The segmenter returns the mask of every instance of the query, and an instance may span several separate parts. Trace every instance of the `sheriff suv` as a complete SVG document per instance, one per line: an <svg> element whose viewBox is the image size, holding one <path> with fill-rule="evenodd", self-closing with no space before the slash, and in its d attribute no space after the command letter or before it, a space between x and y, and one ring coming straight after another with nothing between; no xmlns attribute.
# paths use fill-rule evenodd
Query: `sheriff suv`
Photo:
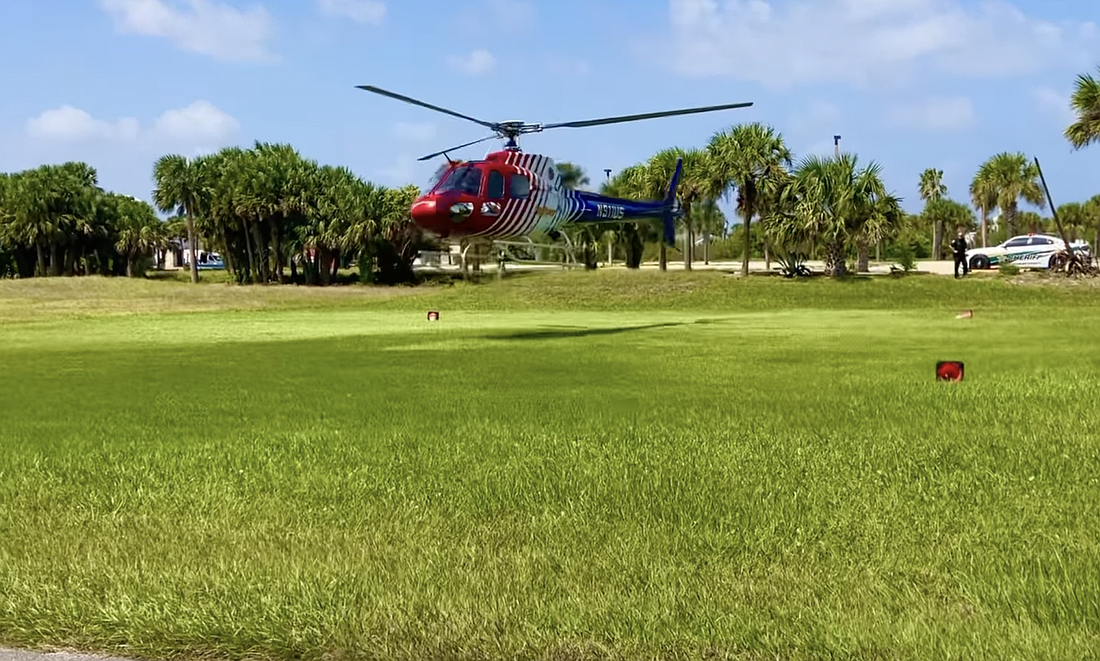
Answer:
<svg viewBox="0 0 1100 661"><path fill-rule="evenodd" d="M1053 258L1065 249L1065 244L1061 238L1055 236L1040 234L1028 234L1014 237L999 245L985 248L975 248L966 251L966 258L970 268L976 270L985 269L1005 263L1012 263L1022 268L1047 269L1051 267ZM1074 251L1090 255L1091 251L1087 241L1074 241L1070 245Z"/></svg>

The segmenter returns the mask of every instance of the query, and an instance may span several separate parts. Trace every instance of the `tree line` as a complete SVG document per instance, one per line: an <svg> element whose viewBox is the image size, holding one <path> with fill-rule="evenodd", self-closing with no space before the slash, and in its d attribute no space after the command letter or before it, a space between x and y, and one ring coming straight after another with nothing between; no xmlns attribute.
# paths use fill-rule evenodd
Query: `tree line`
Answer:
<svg viewBox="0 0 1100 661"><path fill-rule="evenodd" d="M681 245L685 268L690 268L696 252L693 234L703 231L705 252L715 231L716 201L733 198L741 223L732 231L740 242L741 272L747 275L750 258L775 254L793 264L810 256L824 259L827 273L838 276L849 270L849 259L857 270L866 271L871 249L898 257L928 256L943 260L949 229L976 230L982 248L1022 232L1055 232L1052 218L1019 208L1022 201L1041 208L1047 204L1037 165L1022 152L1000 152L979 166L968 190L969 204L950 198L940 169L930 168L922 173L916 188L925 208L916 215L900 210L900 198L884 186L879 163L860 164L856 154L809 155L796 163L781 134L766 124L756 123L735 126L715 134L703 149L668 149L625 169L599 187L605 194L638 199L660 199L678 158L683 158L684 169L678 194L684 213ZM1084 73L1078 77L1070 105L1078 118L1063 133L1075 150L1100 140L1100 80ZM1060 205L1056 212L1070 240L1091 239L1094 251L1100 244L1100 198L1100 194L1086 201ZM646 241L657 241L657 227L637 224L606 233L623 244L627 266L638 267ZM587 183L588 178L578 167L567 163L558 168L570 184ZM586 225L579 238L591 247L598 241L600 230ZM724 222L718 228L722 241L731 238ZM660 267L668 264L665 247L660 245ZM996 231L990 235L990 218L997 215Z"/></svg>
<svg viewBox="0 0 1100 661"><path fill-rule="evenodd" d="M193 160L177 155L164 156L155 163L153 201L164 212L172 211L185 222L192 281L198 278L193 250L200 242L223 254L226 267L239 283L297 282L324 286L335 281L340 268L356 263L363 281L395 283L412 279L412 263L419 251L429 245L409 217L409 209L420 191L416 186L389 188L365 181L345 167L320 164L301 155L290 145L257 142L251 150L233 146Z"/></svg>
<svg viewBox="0 0 1100 661"><path fill-rule="evenodd" d="M95 168L77 161L0 175L0 277L103 275L142 275L150 266L155 253L186 242L192 282L198 282L198 246L222 254L227 269L238 283L295 282L322 285L333 283L341 266L358 265L361 280L394 283L411 279L413 259L427 244L407 215L418 187L386 188L363 180L346 168L321 164L303 157L290 145L257 143L250 149L233 147L192 159L177 155L165 155L154 164L153 204L101 189ZM156 211L173 214L165 221L158 217Z"/></svg>
<svg viewBox="0 0 1100 661"><path fill-rule="evenodd" d="M412 264L420 250L436 248L409 219L409 207L421 191L414 185L391 189L365 181L344 167L324 165L301 156L291 145L256 142L251 148L231 147L200 158L166 155L153 166L153 204L101 189L94 167L75 161L0 176L0 277L80 275L141 275L150 267L154 254L185 238L192 281L198 281L197 246L218 251L238 283L293 282L320 285L335 283L339 269L355 265L363 281L393 283L414 280ZM830 276L868 268L871 251L894 259L915 256L943 257L947 232L956 228L979 230L981 246L1024 231L1052 231L1050 219L1018 207L1022 201L1040 207L1047 203L1036 166L1023 153L999 152L980 166L972 179L966 204L950 197L937 168L923 172L916 188L925 205L920 214L906 214L900 207L900 197L885 187L880 164L846 153L796 159L779 132L764 123L747 123L716 132L703 148L663 150L644 162L629 166L599 185L605 194L634 199L662 199L678 157L684 160L678 196L682 210L680 253L688 269L697 257L699 235L705 261L713 248L741 258L741 272L747 275L750 258L777 259L792 267L812 256L823 259ZM595 267L602 247L621 254L628 267L637 268L649 251L656 251L661 268L667 267L668 252L654 223L625 223L614 225L573 227L567 231L583 251L586 265ZM1070 102L1077 118L1063 133L1075 150L1100 140L1100 81L1082 73ZM1092 237L1094 249L1100 244L1100 196L1059 206L1058 215L1071 239ZM582 187L591 183L582 169L564 161L558 166L565 186ZM717 202L732 199L742 222L731 229ZM1000 220L991 236L990 220L995 212ZM155 211L172 215L162 222Z"/></svg>
<svg viewBox="0 0 1100 661"><path fill-rule="evenodd" d="M71 162L58 165L44 165L32 170L11 174L0 173L0 276L54 276L75 274L134 275L141 258L161 243L171 231L157 216L153 208L138 199L102 190L98 187L96 170L84 163Z"/></svg>

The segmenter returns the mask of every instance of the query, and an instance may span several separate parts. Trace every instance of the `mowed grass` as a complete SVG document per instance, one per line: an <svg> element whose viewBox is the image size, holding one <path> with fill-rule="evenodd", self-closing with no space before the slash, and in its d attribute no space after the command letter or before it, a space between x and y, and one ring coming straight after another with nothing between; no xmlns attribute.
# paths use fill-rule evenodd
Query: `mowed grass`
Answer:
<svg viewBox="0 0 1100 661"><path fill-rule="evenodd" d="M731 278L720 274L598 272L542 275L485 285L413 289L240 287L91 279L0 283L0 642L20 646L65 646L148 658L391 659L641 658L1088 659L1100 650L1100 290L1091 289L930 277L839 282ZM964 360L963 383L935 383L934 364L939 359ZM426 309L441 310L441 322L426 322ZM975 309L974 319L954 319L958 309Z"/></svg>

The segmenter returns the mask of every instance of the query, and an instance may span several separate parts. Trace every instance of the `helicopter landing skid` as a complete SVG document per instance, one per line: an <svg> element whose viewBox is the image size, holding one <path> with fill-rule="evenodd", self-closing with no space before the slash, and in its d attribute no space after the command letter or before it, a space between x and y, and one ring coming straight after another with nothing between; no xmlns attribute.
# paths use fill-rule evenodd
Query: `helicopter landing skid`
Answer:
<svg viewBox="0 0 1100 661"><path fill-rule="evenodd" d="M464 280L472 274L480 274L484 263L496 262L498 278L503 276L509 265L516 265L522 268L528 266L556 266L566 269L584 266L576 259L574 246L567 234L561 234L561 240L551 243L537 243L529 237L521 237L514 240L498 240L475 238L463 239L459 244L459 257L461 272Z"/></svg>

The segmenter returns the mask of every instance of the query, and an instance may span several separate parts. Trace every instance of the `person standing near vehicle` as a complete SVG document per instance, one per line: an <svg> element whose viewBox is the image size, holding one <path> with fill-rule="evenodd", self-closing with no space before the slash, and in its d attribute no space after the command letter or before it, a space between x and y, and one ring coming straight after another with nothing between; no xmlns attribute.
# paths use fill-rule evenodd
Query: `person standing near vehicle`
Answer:
<svg viewBox="0 0 1100 661"><path fill-rule="evenodd" d="M966 261L966 256L967 244L965 239L963 229L958 229L956 238L950 244L953 251L954 259L954 277L959 279L959 267L962 266L963 270L963 275L967 275L970 270Z"/></svg>

